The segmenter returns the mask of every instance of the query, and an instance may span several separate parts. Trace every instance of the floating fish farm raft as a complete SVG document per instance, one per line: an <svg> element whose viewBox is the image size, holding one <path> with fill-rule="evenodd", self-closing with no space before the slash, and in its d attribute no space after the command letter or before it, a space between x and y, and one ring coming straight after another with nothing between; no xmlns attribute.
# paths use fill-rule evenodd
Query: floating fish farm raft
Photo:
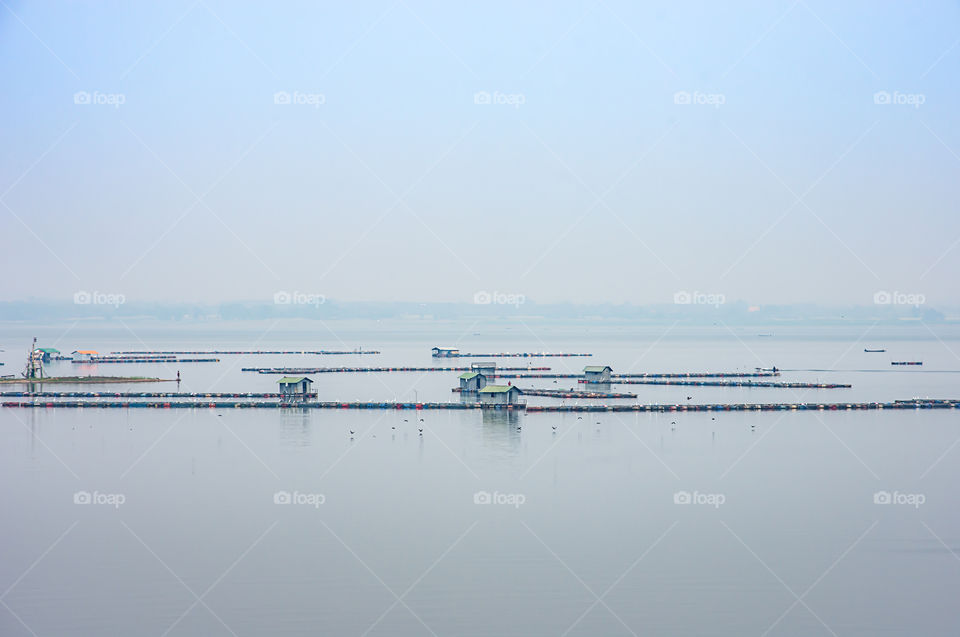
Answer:
<svg viewBox="0 0 960 637"><path fill-rule="evenodd" d="M121 355L199 355L203 356L208 355L351 355L355 354L362 355L376 355L382 352L374 350L356 350L352 351L340 350L208 350L206 351L125 351L111 352L112 354Z"/></svg>
<svg viewBox="0 0 960 637"><path fill-rule="evenodd" d="M308 374L335 373L387 372L457 372L472 371L467 367L314 367L310 368L304 367L284 367L282 368L240 368L245 372L255 372L263 374L301 375ZM499 369L512 370L549 370L549 367L508 367Z"/></svg>
<svg viewBox="0 0 960 637"><path fill-rule="evenodd" d="M437 358L493 358L516 357L526 358L547 357L589 357L593 355L589 353L558 353L536 352L504 353L446 353L439 355L433 355Z"/></svg>
<svg viewBox="0 0 960 637"><path fill-rule="evenodd" d="M753 372L749 373L731 372L721 372L717 373L636 373L610 374L611 382L618 382L612 379L647 378L736 378L773 377L780 376L780 372ZM513 368L498 368L497 372L491 376L498 378L549 378L553 379L566 378L583 378L583 374L565 373L548 373L544 374L530 373L500 374L499 370L509 370ZM521 368L535 370L538 368Z"/></svg>
<svg viewBox="0 0 960 637"><path fill-rule="evenodd" d="M533 388L529 389L521 389L524 396L533 396L548 397L564 399L626 399L637 398L637 394L633 393L617 392L599 392L566 390L536 389Z"/></svg>
<svg viewBox="0 0 960 637"><path fill-rule="evenodd" d="M534 396L549 397L565 399L624 399L637 398L637 394L631 393L601 392L568 390L541 389L531 388L526 389L519 388L524 396ZM471 392L460 388L453 388L451 392L467 394L472 393L478 393L475 391Z"/></svg>
<svg viewBox="0 0 960 637"><path fill-rule="evenodd" d="M77 391L67 392L2 391L0 396L5 397L58 398L249 398L270 398L283 399L289 396L276 392L263 393L253 392L205 392L201 393L193 392L81 392ZM319 395L315 391L297 395L309 398L315 398Z"/></svg>
<svg viewBox="0 0 960 637"><path fill-rule="evenodd" d="M48 377L36 378L0 377L0 384L23 384L32 385L55 384L116 384L139 383L172 382L176 382L175 379L164 379L152 377L95 376L80 376Z"/></svg>
<svg viewBox="0 0 960 637"><path fill-rule="evenodd" d="M641 404L529 406L521 404L482 405L478 403L444 402L411 403L407 402L329 402L294 401L288 402L266 401L138 401L93 401L71 400L41 401L3 401L0 405L5 408L147 408L170 409L181 408L238 409L269 409L292 408L304 409L445 410L493 409L510 410L524 410L528 413L604 412L713 412L736 411L834 411L932 409L960 409L960 399L916 399L890 402L831 403L748 403L726 404Z"/></svg>
<svg viewBox="0 0 960 637"><path fill-rule="evenodd" d="M103 357L93 357L83 360L72 359L72 363L77 364L105 364L128 363L182 363L219 362L220 358L180 358L173 356L145 356L141 357L137 356L107 356Z"/></svg>
<svg viewBox="0 0 960 637"><path fill-rule="evenodd" d="M664 386L703 386L726 387L775 388L820 389L851 388L852 384L832 383L780 382L754 381L688 380L622 379L611 380L611 384L659 385ZM581 379L579 383L588 383L588 381Z"/></svg>
<svg viewBox="0 0 960 637"><path fill-rule="evenodd" d="M741 378L764 377L773 377L780 376L780 372L762 371L756 372L712 372L690 373L632 373L612 374L611 378Z"/></svg>

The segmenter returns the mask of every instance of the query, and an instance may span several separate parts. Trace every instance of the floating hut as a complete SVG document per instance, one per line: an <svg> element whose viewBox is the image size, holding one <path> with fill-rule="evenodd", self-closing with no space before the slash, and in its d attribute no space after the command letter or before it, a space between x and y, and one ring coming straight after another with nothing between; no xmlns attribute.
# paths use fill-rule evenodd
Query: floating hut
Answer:
<svg viewBox="0 0 960 637"><path fill-rule="evenodd" d="M497 369L497 364L494 362L477 362L473 363L472 362L470 367L471 371L478 372L485 375L489 378L495 376Z"/></svg>
<svg viewBox="0 0 960 637"><path fill-rule="evenodd" d="M91 350L77 350L72 353L73 360L77 362L88 362L94 357L99 355L97 351Z"/></svg>
<svg viewBox="0 0 960 637"><path fill-rule="evenodd" d="M35 349L35 354L45 363L49 362L54 358L58 357L61 351L55 348L43 347Z"/></svg>
<svg viewBox="0 0 960 637"><path fill-rule="evenodd" d="M460 382L460 388L462 392L477 392L487 386L487 377L483 374L473 371L475 372L465 372L459 376Z"/></svg>
<svg viewBox="0 0 960 637"><path fill-rule="evenodd" d="M523 394L520 389L514 386L494 385L488 385L479 390L478 394L482 405L515 405L519 403L518 397Z"/></svg>
<svg viewBox="0 0 960 637"><path fill-rule="evenodd" d="M435 347L431 349L433 357L457 357L460 353L458 348L452 347Z"/></svg>
<svg viewBox="0 0 960 637"><path fill-rule="evenodd" d="M586 366L583 371L585 380L590 383L609 383L611 379L612 369L610 366Z"/></svg>
<svg viewBox="0 0 960 637"><path fill-rule="evenodd" d="M303 399L311 392L311 388L313 381L307 377L303 376L301 377L284 377L278 380L280 395L284 398L298 398Z"/></svg>

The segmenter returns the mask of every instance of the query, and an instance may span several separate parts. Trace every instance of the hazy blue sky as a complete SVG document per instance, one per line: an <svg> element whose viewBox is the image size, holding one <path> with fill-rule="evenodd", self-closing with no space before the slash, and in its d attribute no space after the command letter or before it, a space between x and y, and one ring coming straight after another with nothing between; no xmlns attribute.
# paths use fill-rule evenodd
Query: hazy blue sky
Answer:
<svg viewBox="0 0 960 637"><path fill-rule="evenodd" d="M227 2L2 2L0 20L3 89L0 98L0 252L5 267L0 298L70 298L78 290L122 293L129 299L184 300L271 299L276 290L296 290L351 300L470 301L477 290L520 293L538 301L669 303L677 290L709 292L758 303L803 301L869 303L878 289L923 294L929 304L957 304L960 263L960 127L960 8L956 2L758 2L754 3L484 2L259 3ZM276 104L278 90L304 103ZM892 103L876 103L875 92L887 91ZM480 91L491 93L491 104L475 103Z"/></svg>

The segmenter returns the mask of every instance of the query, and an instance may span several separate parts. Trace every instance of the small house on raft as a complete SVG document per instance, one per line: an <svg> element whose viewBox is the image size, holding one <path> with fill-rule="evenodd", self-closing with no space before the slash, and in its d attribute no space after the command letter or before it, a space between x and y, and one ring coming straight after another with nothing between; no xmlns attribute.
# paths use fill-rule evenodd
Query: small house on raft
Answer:
<svg viewBox="0 0 960 637"><path fill-rule="evenodd" d="M284 377L278 380L279 388L279 392L283 398L298 399L305 399L311 392L311 388L313 381L307 377Z"/></svg>
<svg viewBox="0 0 960 637"><path fill-rule="evenodd" d="M478 372L490 378L494 377L496 373L496 362L475 362L471 364L470 368L472 372Z"/></svg>
<svg viewBox="0 0 960 637"><path fill-rule="evenodd" d="M522 395L522 390L514 386L492 385L488 385L478 391L478 394L481 405L499 406L504 405L509 406L522 404L518 397Z"/></svg>
<svg viewBox="0 0 960 637"><path fill-rule="evenodd" d="M97 351L91 350L77 350L72 352L72 358L74 362L89 362L93 358L99 355Z"/></svg>
<svg viewBox="0 0 960 637"><path fill-rule="evenodd" d="M487 386L487 377L483 374L473 371L475 372L465 372L459 376L460 382L460 388L461 392L477 392Z"/></svg>
<svg viewBox="0 0 960 637"><path fill-rule="evenodd" d="M611 380L612 368L609 366L586 366L583 371L586 382L591 383L609 383Z"/></svg>
<svg viewBox="0 0 960 637"><path fill-rule="evenodd" d="M435 347L431 349L432 357L442 358L445 357L455 357L459 356L459 349L452 347Z"/></svg>
<svg viewBox="0 0 960 637"><path fill-rule="evenodd" d="M59 357L60 353L58 349L46 347L38 348L34 351L34 355L41 359L44 363L48 363L54 358Z"/></svg>

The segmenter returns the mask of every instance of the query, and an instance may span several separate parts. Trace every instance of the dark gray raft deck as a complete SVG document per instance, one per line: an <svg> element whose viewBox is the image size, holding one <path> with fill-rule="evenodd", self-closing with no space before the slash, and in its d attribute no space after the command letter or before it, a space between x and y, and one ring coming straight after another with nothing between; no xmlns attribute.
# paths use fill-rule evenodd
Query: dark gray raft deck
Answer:
<svg viewBox="0 0 960 637"><path fill-rule="evenodd" d="M0 391L0 397L52 398L93 398L102 399L129 398L185 398L189 399L232 398L268 398L281 399L286 396L278 392L111 392L107 391L97 392L69 391ZM311 392L304 395L309 398L314 398L318 396L317 392Z"/></svg>
<svg viewBox="0 0 960 637"><path fill-rule="evenodd" d="M838 383L785 382L770 381L735 380L731 381L717 380L700 380L638 379L614 378L609 384L657 385L662 386L699 386L722 387L771 388L822 389L851 388L852 384ZM580 383L589 382L581 379Z"/></svg>
<svg viewBox="0 0 960 637"><path fill-rule="evenodd" d="M458 372L473 371L471 367L456 366L442 367L435 366L425 367L415 367L397 366L395 367L289 367L267 368L240 368L244 372L256 372L262 374L296 375L328 373L375 373L398 372ZM502 370L527 370L540 371L549 370L549 367L503 367Z"/></svg>
<svg viewBox="0 0 960 637"><path fill-rule="evenodd" d="M151 356L174 355L298 355L370 355L380 354L379 350L172 350L170 351L115 351L110 353L117 355L144 355Z"/></svg>
<svg viewBox="0 0 960 637"><path fill-rule="evenodd" d="M635 373L611 374L611 383L615 383L620 379L660 379L715 378L738 378L775 377L779 376L780 372L757 372L751 373L729 372L706 372L704 373ZM501 374L500 371L508 371L512 368L500 368L491 376L499 378L574 378L583 379L583 373L515 373ZM526 368L532 372L538 368Z"/></svg>
<svg viewBox="0 0 960 637"><path fill-rule="evenodd" d="M744 403L722 404L636 404L592 405L482 405L478 403L440 402L413 403L405 402L332 402L298 401L290 402L268 401L231 401L198 399L194 401L178 401L56 400L4 401L0 406L7 408L81 408L85 409L112 408L156 408L160 409L195 408L228 409L232 408L257 409L297 408L304 409L366 409L383 410L390 409L457 410L480 409L507 409L524 410L529 413L546 412L673 412L814 410L821 411L933 409L960 409L960 399L908 400L888 402L832 403Z"/></svg>

